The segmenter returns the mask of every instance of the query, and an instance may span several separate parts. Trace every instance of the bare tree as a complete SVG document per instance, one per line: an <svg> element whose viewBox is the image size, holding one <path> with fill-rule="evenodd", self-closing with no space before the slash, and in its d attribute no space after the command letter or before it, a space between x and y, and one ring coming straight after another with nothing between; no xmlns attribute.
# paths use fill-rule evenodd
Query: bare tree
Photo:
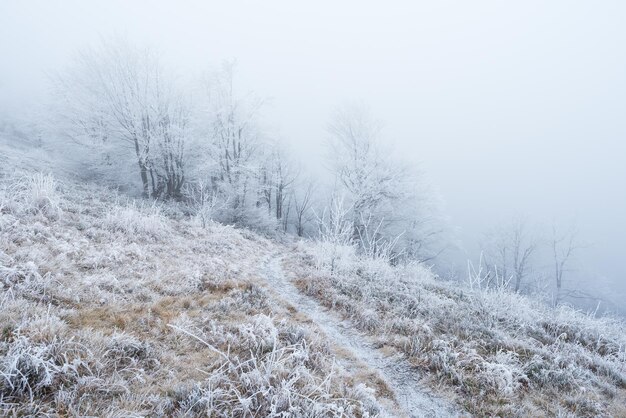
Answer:
<svg viewBox="0 0 626 418"><path fill-rule="evenodd" d="M528 233L526 223L523 219L516 223L513 231L512 242L513 264L513 269L515 281L515 292L521 291L520 290L521 285L528 272L530 266L531 258L536 249L536 240Z"/></svg>
<svg viewBox="0 0 626 418"><path fill-rule="evenodd" d="M290 216L292 204L292 196L293 195L289 194L286 200L286 203L283 204L282 217L281 222L282 220L282 224L283 232L288 232L289 226Z"/></svg>
<svg viewBox="0 0 626 418"><path fill-rule="evenodd" d="M188 109L183 105L179 104L173 106L168 115L167 115L160 120L157 130L157 146L158 148L157 157L160 161L161 169L155 169L151 171L151 175L157 174L157 189L153 195L157 197L163 194L168 197L179 199L182 197L182 189L185 183L185 156L188 125L189 123L189 116ZM151 183L155 183L154 177Z"/></svg>
<svg viewBox="0 0 626 418"><path fill-rule="evenodd" d="M275 213L276 219L282 219L285 214L285 202L288 198L289 194L288 191L296 179L298 174L289 162L286 156L280 149L277 149L272 153L273 157L273 162L272 166L273 170L272 183L275 191L274 195L275 205Z"/></svg>
<svg viewBox="0 0 626 418"><path fill-rule="evenodd" d="M295 169L291 160L284 149L283 145L279 143L274 143L267 155L266 162L262 168L260 193L261 199L267 207L269 213L278 220L285 221L285 204L290 200L290 190L298 176L299 172Z"/></svg>
<svg viewBox="0 0 626 418"><path fill-rule="evenodd" d="M263 171L262 143L260 130L257 124L257 118L262 105L261 101L250 95L238 96L234 89L234 63L226 63L221 71L214 76L208 87L209 104L207 114L210 128L209 139L211 146L210 154L215 162L211 177L214 187L228 200L231 207L231 221L235 223L245 222L247 211L252 207L257 207L257 190Z"/></svg>
<svg viewBox="0 0 626 418"><path fill-rule="evenodd" d="M402 172L398 167L388 161L380 148L381 125L371 117L367 109L361 106L342 108L335 114L328 127L331 138L331 155L336 175L352 201L353 210L354 236L358 239L362 219L368 219L372 216L381 217L379 213L382 205L388 201L397 199L401 191L398 185Z"/></svg>
<svg viewBox="0 0 626 418"><path fill-rule="evenodd" d="M391 152L383 146L381 125L371 117L367 109L361 106L353 106L340 109L333 117L328 127L332 166L340 187L352 207L353 237L356 241L368 235L375 243L383 239L389 241L401 236L397 246L398 250L408 250L404 253L418 260L430 257L435 251L429 246L435 240L427 235L437 236L439 228L433 227L436 217L426 212L433 207L425 204L426 200L417 186L420 182L419 174L400 161L391 157ZM373 228L369 232L364 229Z"/></svg>
<svg viewBox="0 0 626 418"><path fill-rule="evenodd" d="M99 48L82 51L77 57L73 65L56 79L57 91L63 102L62 116L68 123L68 133L74 138L94 140L103 143L119 142L119 148L134 152L144 195L158 197L164 194L170 197L178 197L184 182L185 146L188 113L183 99L176 89L172 78L166 74L156 54L148 49L140 49L120 41L102 43Z"/></svg>
<svg viewBox="0 0 626 418"><path fill-rule="evenodd" d="M293 191L293 198L295 214L295 220L296 234L301 238L304 234L305 228L307 223L313 220L313 213L311 209L313 201L314 184L312 180L309 180L305 185Z"/></svg>
<svg viewBox="0 0 626 418"><path fill-rule="evenodd" d="M569 270L565 269L569 263L574 252L580 248L577 239L577 230L573 226L565 232L560 234L558 233L556 224L553 222L552 229L552 233L551 246L553 258L556 289L555 305L559 303L563 295L563 281L564 273Z"/></svg>
<svg viewBox="0 0 626 418"><path fill-rule="evenodd" d="M536 251L538 240L531 230L526 219L520 218L508 224L498 227L488 235L487 243L483 243L483 251L486 264L491 272L496 272L507 280L511 279L515 292L521 291L523 285L530 271L533 256Z"/></svg>

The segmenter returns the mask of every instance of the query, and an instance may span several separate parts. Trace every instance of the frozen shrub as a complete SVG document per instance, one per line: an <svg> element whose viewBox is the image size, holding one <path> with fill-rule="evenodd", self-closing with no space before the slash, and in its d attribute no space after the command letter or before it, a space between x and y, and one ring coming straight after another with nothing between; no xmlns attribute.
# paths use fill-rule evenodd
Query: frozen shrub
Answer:
<svg viewBox="0 0 626 418"><path fill-rule="evenodd" d="M351 208L345 206L343 197L333 196L330 206L324 210L321 216L317 216L318 231L318 235L316 243L316 250L312 253L316 259L316 265L318 269L326 269L332 274L340 274L340 272L347 272L353 265L356 258L356 248L353 244L353 237L354 225L350 218L350 214Z"/></svg>
<svg viewBox="0 0 626 418"><path fill-rule="evenodd" d="M358 258L357 265L358 263L357 273L365 278L365 279L382 281L389 280L393 280L395 274L394 270L384 258L376 257L362 256Z"/></svg>
<svg viewBox="0 0 626 418"><path fill-rule="evenodd" d="M590 399L584 396L578 395L576 396L569 396L565 398L564 402L568 409L577 416L591 417L602 416L604 409L600 403L596 401Z"/></svg>
<svg viewBox="0 0 626 418"><path fill-rule="evenodd" d="M317 270L327 271L331 274L338 275L347 273L355 269L357 257L356 256L356 248L348 245L338 245L332 242L320 242L316 244L315 259Z"/></svg>
<svg viewBox="0 0 626 418"><path fill-rule="evenodd" d="M513 397L521 386L523 381L527 380L521 368L516 353L500 351L495 355L491 361L483 361L478 375L478 380L481 384L481 389L488 390L493 390L495 394L507 397Z"/></svg>
<svg viewBox="0 0 626 418"><path fill-rule="evenodd" d="M51 275L48 273L42 276L39 272L37 266L32 262L27 262L26 264L13 267L5 267L0 264L0 289L4 288L12 291L14 295L17 291L18 293L33 296L43 296L51 280Z"/></svg>
<svg viewBox="0 0 626 418"><path fill-rule="evenodd" d="M120 232L132 239L138 236L156 239L163 238L166 234L168 230L166 219L161 213L160 209L154 202L151 206L138 205L134 202L128 206L114 206L106 215L103 221L104 227L113 232Z"/></svg>
<svg viewBox="0 0 626 418"><path fill-rule="evenodd" d="M234 218L232 222L227 222L241 228L246 228L256 232L257 233L267 237L276 237L280 227L279 222L271 216L269 216L266 208L253 206L244 211L238 216ZM221 219L216 217L217 221Z"/></svg>
<svg viewBox="0 0 626 418"><path fill-rule="evenodd" d="M11 207L13 212L24 210L25 212L34 213L40 213L50 219L56 219L59 217L61 210L59 205L60 199L57 192L58 186L53 176L50 174L34 173L36 174L25 175L9 187L8 193L11 197L12 202L5 199L1 206Z"/></svg>
<svg viewBox="0 0 626 418"><path fill-rule="evenodd" d="M58 375L63 374L63 369L53 360L57 342L46 344L36 345L23 336L18 336L14 341L10 343L5 355L0 358L0 375L4 378L0 380L0 398L5 398L18 400L26 398L31 400L53 386Z"/></svg>
<svg viewBox="0 0 626 418"><path fill-rule="evenodd" d="M57 187L56 181L54 179L51 174L45 175L38 173L28 178L28 184L30 191L29 200L32 206L45 213L54 213L58 208L58 197L56 193Z"/></svg>
<svg viewBox="0 0 626 418"><path fill-rule="evenodd" d="M153 354L152 349L148 343L140 341L134 337L124 334L114 334L107 345L104 357L112 362L116 370L132 366L136 366L139 362L144 362L153 358Z"/></svg>
<svg viewBox="0 0 626 418"><path fill-rule="evenodd" d="M236 310L246 312L251 314L255 312L266 311L270 308L269 298L264 289L259 286L253 284L249 284L243 289L235 289L229 293L228 297L221 300L220 303L220 307L226 312Z"/></svg>
<svg viewBox="0 0 626 418"><path fill-rule="evenodd" d="M253 323L240 325L238 330L244 346L256 353L263 353L273 349L277 344L278 340L278 330L274 325L272 319L265 315L257 315Z"/></svg>
<svg viewBox="0 0 626 418"><path fill-rule="evenodd" d="M33 312L29 312L28 319L21 322L15 332L21 335L27 335L30 342L38 344L44 344L52 342L67 330L67 324L57 316L51 315L47 312L44 314L37 314Z"/></svg>
<svg viewBox="0 0 626 418"><path fill-rule="evenodd" d="M216 215L219 216L220 211L227 207L229 201L222 201L216 191L203 181L199 181L195 183L187 183L185 187L185 193L186 203L189 210L204 229L214 220Z"/></svg>
<svg viewBox="0 0 626 418"><path fill-rule="evenodd" d="M369 331L373 331L379 328L381 324L377 314L374 310L370 309L365 309L361 311L356 319L356 323L359 328Z"/></svg>

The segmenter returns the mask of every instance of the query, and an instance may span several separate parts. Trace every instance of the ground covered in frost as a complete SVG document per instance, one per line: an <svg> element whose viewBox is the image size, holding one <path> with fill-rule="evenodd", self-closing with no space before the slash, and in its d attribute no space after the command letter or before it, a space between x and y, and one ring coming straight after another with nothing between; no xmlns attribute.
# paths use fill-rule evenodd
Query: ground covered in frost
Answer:
<svg viewBox="0 0 626 418"><path fill-rule="evenodd" d="M599 318L576 311L566 306L551 308L506 289L472 290L460 284L440 280L420 264L391 267L386 261L361 257L351 247L342 247L327 243L303 243L293 247L289 258L298 288L348 320L364 333L376 339L381 350L402 355L422 377L422 381L454 400L470 413L477 416L626 416L626 326L621 319L606 317Z"/></svg>
<svg viewBox="0 0 626 418"><path fill-rule="evenodd" d="M626 416L626 328L621 320L582 314L564 306L554 309L505 290L474 291L460 284L442 281L421 265L390 266L387 259L359 256L353 248L326 242L297 241L282 237L268 239L247 231L212 223L204 228L180 206L133 202L109 189L56 179L22 163L25 171L15 171L16 161L0 160L0 416L273 416L346 417L451 415L502 416Z"/></svg>
<svg viewBox="0 0 626 418"><path fill-rule="evenodd" d="M266 282L259 276L259 262L275 244L251 233L216 224L203 228L173 207L160 207L130 202L109 190L58 181L46 175L4 170L0 182L0 415L17 416L214 416L380 416L384 396L337 365L330 343L309 320L295 316L271 295Z"/></svg>

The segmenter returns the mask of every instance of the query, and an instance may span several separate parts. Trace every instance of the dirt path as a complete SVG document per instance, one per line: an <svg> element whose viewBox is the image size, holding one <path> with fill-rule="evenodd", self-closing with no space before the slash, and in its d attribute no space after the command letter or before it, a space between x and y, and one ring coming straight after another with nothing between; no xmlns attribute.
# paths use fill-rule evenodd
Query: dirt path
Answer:
<svg viewBox="0 0 626 418"><path fill-rule="evenodd" d="M353 326L347 321L343 320L319 304L312 298L302 294L286 276L282 266L282 259L280 255L275 254L267 257L262 266L262 274L271 287L275 291L288 303L315 322L327 336L331 342L358 361L341 360L342 365L348 370L356 372L370 369L377 372L381 378L393 392L397 405L394 411L386 411L391 415L396 417L399 413L408 417L445 417L461 415L457 409L444 400L437 397L420 385L416 372L399 356L388 356L376 349L366 336L355 330Z"/></svg>

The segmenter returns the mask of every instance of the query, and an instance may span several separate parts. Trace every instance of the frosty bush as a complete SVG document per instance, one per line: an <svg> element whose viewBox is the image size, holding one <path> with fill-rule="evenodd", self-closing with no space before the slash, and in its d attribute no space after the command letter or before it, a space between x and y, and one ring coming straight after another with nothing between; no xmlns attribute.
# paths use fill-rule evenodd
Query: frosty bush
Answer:
<svg viewBox="0 0 626 418"><path fill-rule="evenodd" d="M3 402L28 401L32 403L58 386L75 384L80 374L79 369L84 366L79 356L69 354L80 350L80 348L54 337L36 342L18 332L12 341L4 344L3 354L0 358L0 408Z"/></svg>
<svg viewBox="0 0 626 418"><path fill-rule="evenodd" d="M31 262L13 267L4 267L0 261L0 290L6 290L11 297L18 295L38 298L42 298L51 281L51 276L48 272L42 276L39 272L37 266Z"/></svg>
<svg viewBox="0 0 626 418"><path fill-rule="evenodd" d="M34 396L38 395L47 388L53 385L56 375L60 372L60 368L52 361L50 347L42 346L33 346L25 337L19 337L9 348L0 365L0 373L3 378L0 384L0 393L7 397L12 397L18 399L27 398L32 401Z"/></svg>
<svg viewBox="0 0 626 418"><path fill-rule="evenodd" d="M9 187L8 193L12 201L5 201L4 205L9 208L13 207L13 211L24 211L30 213L40 213L50 219L55 219L59 217L61 210L59 204L59 197L57 193L58 186L53 176L49 174L36 173L23 176Z"/></svg>
<svg viewBox="0 0 626 418"><path fill-rule="evenodd" d="M324 209L321 216L317 216L318 232L318 236L316 242L316 251L313 253L316 260L316 265L318 269L328 269L331 274L350 268L356 256L356 247L353 246L353 224L349 219L350 208L345 207L343 197L337 196L333 196L329 207Z"/></svg>
<svg viewBox="0 0 626 418"><path fill-rule="evenodd" d="M199 222L203 228L207 227L209 222L213 221L215 216L220 216L220 212L228 205L227 201L222 201L216 190L212 190L210 186L203 181L199 181L194 184L186 184L185 191L186 203L192 214Z"/></svg>
<svg viewBox="0 0 626 418"><path fill-rule="evenodd" d="M107 345L103 356L115 364L115 369L119 369L129 367L136 367L139 361L155 358L152 348L148 343L141 341L130 335L118 333L113 335Z"/></svg>
<svg viewBox="0 0 626 418"><path fill-rule="evenodd" d="M266 208L254 206L256 207L248 208L240 213L234 220L233 224L238 227L247 228L267 237L276 237L279 230L279 225L277 220L269 215Z"/></svg>
<svg viewBox="0 0 626 418"><path fill-rule="evenodd" d="M103 225L109 230L113 232L121 232L129 238L142 237L157 239L164 237L168 230L166 219L162 214L160 208L154 203L150 205L138 205L134 201L130 206L122 206L116 205L107 213L103 221Z"/></svg>

